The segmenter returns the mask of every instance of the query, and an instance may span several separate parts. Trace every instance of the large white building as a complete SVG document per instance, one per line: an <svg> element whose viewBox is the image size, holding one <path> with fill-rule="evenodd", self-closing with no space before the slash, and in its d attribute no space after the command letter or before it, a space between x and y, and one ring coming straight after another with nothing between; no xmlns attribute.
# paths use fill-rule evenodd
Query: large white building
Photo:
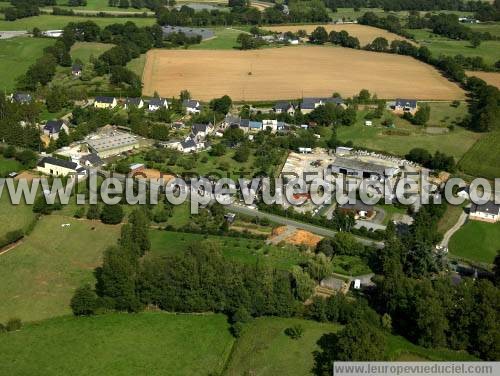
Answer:
<svg viewBox="0 0 500 376"><path fill-rule="evenodd" d="M116 131L109 134L92 139L86 141L91 152L97 154L102 159L117 155L139 148L139 141L136 136L127 133L117 132Z"/></svg>
<svg viewBox="0 0 500 376"><path fill-rule="evenodd" d="M41 159L37 165L37 171L47 175L55 176L59 176L63 177L72 175L85 174L85 169L79 166L77 163L48 156Z"/></svg>
<svg viewBox="0 0 500 376"><path fill-rule="evenodd" d="M471 208L470 215L470 219L494 223L500 221L500 204L497 204L493 201L489 201L485 203L480 205L473 204Z"/></svg>

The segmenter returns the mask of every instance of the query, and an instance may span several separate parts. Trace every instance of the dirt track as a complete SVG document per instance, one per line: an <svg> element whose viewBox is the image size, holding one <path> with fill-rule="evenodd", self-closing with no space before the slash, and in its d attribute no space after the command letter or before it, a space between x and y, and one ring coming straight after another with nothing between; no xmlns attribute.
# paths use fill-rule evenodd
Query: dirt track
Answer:
<svg viewBox="0 0 500 376"><path fill-rule="evenodd" d="M309 96L330 96L335 91L348 98L365 88L383 98L389 99L400 97L437 100L464 99L464 93L457 85L447 80L434 68L409 57L397 55L333 47L300 46L249 51L223 50L152 50L148 52L143 77L144 95L153 95L155 91L165 97L177 96L181 90L188 89L195 99L207 100L227 94L234 100L245 100L249 101L299 98Z"/></svg>
<svg viewBox="0 0 500 376"><path fill-rule="evenodd" d="M350 35L358 38L362 47L370 43L377 37L383 37L389 41L389 43L394 40L404 40L415 43L403 37L385 30L366 25L354 24L318 24L316 25L290 25L263 27L263 29L272 31L283 32L289 31L296 32L299 30L304 30L309 34L315 30L319 26L324 27L329 34L332 30L339 32L343 30L347 31Z"/></svg>

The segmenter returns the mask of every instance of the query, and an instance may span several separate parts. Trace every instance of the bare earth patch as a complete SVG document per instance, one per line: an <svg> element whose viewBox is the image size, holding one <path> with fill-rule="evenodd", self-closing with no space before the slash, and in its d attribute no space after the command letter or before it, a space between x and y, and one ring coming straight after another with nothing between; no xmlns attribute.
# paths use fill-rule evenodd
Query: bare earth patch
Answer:
<svg viewBox="0 0 500 376"><path fill-rule="evenodd" d="M338 92L345 97L350 97L365 88L383 98L390 99L398 97L440 100L464 99L464 92L457 85L447 80L433 67L406 56L370 52L337 47L300 46L294 47L248 51L198 50L152 50L148 52L143 78L145 95L153 95L156 90L161 96L168 97L178 95L181 90L188 89L196 99L207 100L227 94L234 100L241 101L292 99L310 96L331 96L333 92Z"/></svg>
<svg viewBox="0 0 500 376"><path fill-rule="evenodd" d="M291 31L295 33L299 30L304 30L309 34L313 32L316 28L320 26L324 27L327 32L335 31L339 32L343 30L347 31L350 35L359 39L361 46L364 46L372 42L376 37L383 37L389 41L389 43L394 40L405 40L413 44L416 44L414 42L403 37L385 30L366 25L354 24L320 24L316 25L285 25L266 27L262 29L279 32Z"/></svg>
<svg viewBox="0 0 500 376"><path fill-rule="evenodd" d="M470 71L466 71L467 76L471 77L475 76L483 80L489 84L490 85L500 88L500 73L490 72Z"/></svg>

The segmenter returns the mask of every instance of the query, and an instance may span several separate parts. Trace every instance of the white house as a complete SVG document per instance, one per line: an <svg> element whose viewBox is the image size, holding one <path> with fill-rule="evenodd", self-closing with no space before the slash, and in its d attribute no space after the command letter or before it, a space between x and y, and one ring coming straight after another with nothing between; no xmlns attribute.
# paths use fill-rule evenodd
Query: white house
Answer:
<svg viewBox="0 0 500 376"><path fill-rule="evenodd" d="M186 99L188 100L183 100L182 104L183 108L185 108L187 114L199 114L201 111L201 105L199 101L190 99Z"/></svg>
<svg viewBox="0 0 500 376"><path fill-rule="evenodd" d="M213 128L212 124L194 124L192 127L191 131L193 138L197 140L197 141L204 140L207 136L213 132Z"/></svg>
<svg viewBox="0 0 500 376"><path fill-rule="evenodd" d="M470 213L470 219L475 220L494 223L500 221L500 204L497 204L493 201L489 201L485 203L480 205L473 204Z"/></svg>
<svg viewBox="0 0 500 376"><path fill-rule="evenodd" d="M81 175L85 175L85 169L74 162L55 158L53 157L44 157L37 165L37 171L47 175L58 176Z"/></svg>
<svg viewBox="0 0 500 376"><path fill-rule="evenodd" d="M125 110L126 109L135 108L142 109L144 106L144 100L143 102L142 98L126 98L124 105Z"/></svg>
<svg viewBox="0 0 500 376"><path fill-rule="evenodd" d="M417 110L418 106L417 105L417 100L406 99L402 99L398 98L398 100L397 98L393 107L393 111L396 113L404 113L409 112L407 113L415 114Z"/></svg>
<svg viewBox="0 0 500 376"><path fill-rule="evenodd" d="M168 109L168 103L166 99L162 98L153 98L149 101L148 106L149 111L154 112L158 110L163 107L163 108Z"/></svg>
<svg viewBox="0 0 500 376"><path fill-rule="evenodd" d="M292 103L288 102L277 102L273 108L274 112L278 114L286 113L293 116L295 112L295 107Z"/></svg>
<svg viewBox="0 0 500 376"><path fill-rule="evenodd" d="M59 138L59 134L61 130L64 130L67 134L69 133L69 129L67 125L65 124L63 120L49 120L46 124L43 129L43 133L48 136L52 139L56 140Z"/></svg>
<svg viewBox="0 0 500 376"><path fill-rule="evenodd" d="M112 109L116 107L117 105L117 99L114 97L107 97L99 96L95 98L94 105L95 108L104 109Z"/></svg>
<svg viewBox="0 0 500 376"><path fill-rule="evenodd" d="M72 67L72 75L76 77L80 77L82 73L83 69L82 65L78 64L73 64Z"/></svg>

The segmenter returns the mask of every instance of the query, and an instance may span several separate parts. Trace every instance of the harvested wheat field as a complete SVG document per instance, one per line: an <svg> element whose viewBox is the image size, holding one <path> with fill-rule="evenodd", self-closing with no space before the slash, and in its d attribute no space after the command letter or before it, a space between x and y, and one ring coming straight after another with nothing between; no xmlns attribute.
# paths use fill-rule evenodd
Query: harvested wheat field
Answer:
<svg viewBox="0 0 500 376"><path fill-rule="evenodd" d="M187 89L197 100L207 100L227 94L234 100L243 101L290 99L312 96L330 96L336 91L346 98L356 94L363 88L377 94L379 98L390 99L400 97L421 99L442 100L464 99L464 92L457 85L447 80L433 67L406 56L371 52L338 47L302 46L248 51L216 50L152 50L148 52L143 76L144 94L152 96L156 90L161 96L168 97L177 96L181 90Z"/></svg>
<svg viewBox="0 0 500 376"><path fill-rule="evenodd" d="M310 35L316 28L320 26L324 27L327 32L335 31L339 32L343 30L347 31L350 35L359 39L361 46L364 46L372 42L376 37L383 37L389 41L389 43L394 40L405 40L414 44L414 42L403 37L385 30L366 25L354 24L323 24L319 25L286 25L263 27L266 30L278 32L285 32L290 31L295 33L299 30L305 30Z"/></svg>
<svg viewBox="0 0 500 376"><path fill-rule="evenodd" d="M483 80L488 84L500 88L500 73L491 72L471 71L466 71L467 76L471 77L474 76L479 78Z"/></svg>

